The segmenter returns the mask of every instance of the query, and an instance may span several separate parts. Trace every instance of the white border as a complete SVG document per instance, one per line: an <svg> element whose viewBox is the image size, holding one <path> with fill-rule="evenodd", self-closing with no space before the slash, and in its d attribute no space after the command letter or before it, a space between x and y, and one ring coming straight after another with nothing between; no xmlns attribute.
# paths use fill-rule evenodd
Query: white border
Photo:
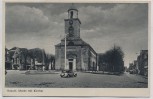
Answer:
<svg viewBox="0 0 153 99"><path fill-rule="evenodd" d="M149 60L150 66L150 77L151 79L152 77L152 73L151 71L153 71L152 67L153 61L152 62L151 60L153 60L152 58L153 52L152 54L153 43L152 45L153 41L152 38L153 34L151 33L150 33L150 37L147 39L150 39L149 46L150 46L149 50L150 48L150 61ZM0 40L1 45L0 48L0 53L1 51L0 56L3 56L2 55L2 23L0 26L1 26L0 29L0 35L1 33ZM102 1L104 2L113 3L111 2L116 2L118 3L122 1L116 0L112 0L108 1L108 0L106 1ZM48 0L43 0L43 1L38 0L33 2L38 2L38 3L42 2L46 2ZM61 3L66 2L73 2L69 0L65 1L57 1ZM110 95L111 94L110 92L112 92L112 91L115 92L114 90L110 88L108 88L112 90L110 91L109 91L109 94L107 93L110 97ZM133 1L134 0L125 0L124 3L126 2L126 3L130 1L130 2L134 2ZM3 12L2 11L2 2L0 2L0 8L1 6L0 11L1 12ZM31 0L23 0L19 2L27 2L25 1L29 2ZM13 0L6 0L5 2L12 2ZM147 1L145 0L139 0L138 3L139 1L143 3L143 2ZM0 13L1 18L0 21L1 22L2 22L2 13L1 13ZM93 2L101 2L101 0L97 0L95 1ZM92 0L88 0L88 1L85 2L92 2L94 1ZM153 97L153 93L151 93L151 95L150 99ZM153 31L152 29L153 29L152 25L151 26L151 32ZM119 96L117 95L116 94L116 93L113 95L111 96ZM151 6L151 13L152 11L153 9L153 7ZM2 57L0 57L0 61L2 61L2 59ZM151 80L151 84L153 83L152 78ZM54 0L55 1L49 1L52 2L58 2ZM125 94L121 94L120 92L121 95L120 96L124 95L125 97ZM144 93L140 94L143 96L144 96ZM25 99L27 98L29 99L29 97L24 97ZM152 89L153 89L151 85L150 86L152 91ZM102 90L106 92L106 89ZM56 96L59 96L58 92ZM17 0L14 0L15 3L16 1L17 3ZM153 3L151 1L151 4L152 6ZM134 97L138 95L136 94L135 94ZM74 2L79 2L78 0ZM152 18L153 17L152 13L151 14ZM129 97L133 96L131 95L129 96L127 97ZM151 20L151 24L152 24L152 19ZM98 95L95 94L95 96L98 96ZM1 65L0 66L2 66L2 62L1 63ZM137 3L137 0L134 1L135 2L136 1ZM72 91L72 90L73 89L69 90ZM81 94L78 95L81 96ZM17 97L13 98L16 99L16 98ZM3 67L1 67L0 68L2 70L1 68ZM144 91L146 92L145 89ZM92 90L92 92L91 95L93 92ZM37 98L39 97L34 97ZM108 98L111 99L113 98ZM58 89L57 87L56 89ZM123 87L122 89L124 89ZM140 87L139 89L141 89ZM130 90L129 92L131 92ZM63 96L65 96L64 94ZM98 98L100 97L96 97ZM147 0L148 1L150 0ZM2 82L2 79L1 80ZM132 89L133 91L133 88ZM141 90L140 91L141 93ZM19 97L19 94L18 95Z"/></svg>

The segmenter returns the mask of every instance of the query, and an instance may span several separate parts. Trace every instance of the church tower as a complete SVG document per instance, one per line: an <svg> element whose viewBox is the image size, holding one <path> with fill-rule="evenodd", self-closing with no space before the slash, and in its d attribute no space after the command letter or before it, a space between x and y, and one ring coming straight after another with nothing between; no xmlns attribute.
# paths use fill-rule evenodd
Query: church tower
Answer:
<svg viewBox="0 0 153 99"><path fill-rule="evenodd" d="M68 10L68 19L65 19L65 32L70 40L71 39L74 38L72 39L80 38L80 26L81 22L78 17L78 11L74 5L73 3Z"/></svg>

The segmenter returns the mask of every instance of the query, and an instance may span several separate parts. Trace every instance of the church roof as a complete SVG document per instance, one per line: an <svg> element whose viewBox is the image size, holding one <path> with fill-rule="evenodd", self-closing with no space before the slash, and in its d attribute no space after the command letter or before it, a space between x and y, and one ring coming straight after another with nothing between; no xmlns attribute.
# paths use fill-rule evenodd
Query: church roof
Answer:
<svg viewBox="0 0 153 99"><path fill-rule="evenodd" d="M69 39L67 40L67 44L68 46L68 42L74 42L74 45L72 46L87 46L96 53L94 49L90 46L91 45L87 43L80 38L76 39L72 39L74 40ZM63 46L65 45L64 38L63 40L62 38L61 43L58 44L54 46L58 47Z"/></svg>
<svg viewBox="0 0 153 99"><path fill-rule="evenodd" d="M74 10L78 11L74 4L72 3L69 9L68 8L68 12L70 10Z"/></svg>
<svg viewBox="0 0 153 99"><path fill-rule="evenodd" d="M14 51L9 51L9 54L11 58L13 57L14 53Z"/></svg>
<svg viewBox="0 0 153 99"><path fill-rule="evenodd" d="M84 41L80 38L76 39L73 39L67 38L67 43L70 42L74 42L74 46L88 46L89 44ZM62 42L54 46L60 46L65 45L64 39L63 39L60 41Z"/></svg>
<svg viewBox="0 0 153 99"><path fill-rule="evenodd" d="M15 50L19 47L14 47L9 50Z"/></svg>

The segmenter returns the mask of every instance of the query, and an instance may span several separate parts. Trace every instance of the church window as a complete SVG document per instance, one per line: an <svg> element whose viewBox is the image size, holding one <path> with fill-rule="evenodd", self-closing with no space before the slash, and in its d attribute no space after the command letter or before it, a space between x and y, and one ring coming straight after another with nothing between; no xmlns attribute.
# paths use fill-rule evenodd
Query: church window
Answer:
<svg viewBox="0 0 153 99"><path fill-rule="evenodd" d="M73 11L70 12L71 14L70 18L73 18Z"/></svg>

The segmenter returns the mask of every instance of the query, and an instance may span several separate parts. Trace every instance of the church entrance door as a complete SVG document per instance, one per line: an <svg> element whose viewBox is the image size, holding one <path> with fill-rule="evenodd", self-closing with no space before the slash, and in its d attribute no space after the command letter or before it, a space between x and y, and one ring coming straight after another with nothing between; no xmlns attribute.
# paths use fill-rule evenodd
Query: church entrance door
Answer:
<svg viewBox="0 0 153 99"><path fill-rule="evenodd" d="M76 59L74 59L70 58L69 60L68 58L68 69L71 70L76 70Z"/></svg>
<svg viewBox="0 0 153 99"><path fill-rule="evenodd" d="M69 62L69 70L73 70L73 62Z"/></svg>

